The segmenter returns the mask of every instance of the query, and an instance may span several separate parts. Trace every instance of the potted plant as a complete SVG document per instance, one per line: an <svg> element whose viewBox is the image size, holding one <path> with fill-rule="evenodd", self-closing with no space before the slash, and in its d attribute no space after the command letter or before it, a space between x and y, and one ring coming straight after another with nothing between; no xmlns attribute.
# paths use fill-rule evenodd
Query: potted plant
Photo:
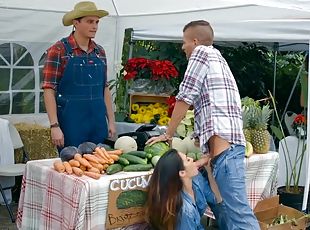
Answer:
<svg viewBox="0 0 310 230"><path fill-rule="evenodd" d="M292 127L295 132L295 136L290 136L286 137L278 114L275 101L273 97L270 92L269 92L274 108L276 118L278 122L279 127L271 126L271 128L276 137L280 140L279 146L279 150L283 151L285 163L285 186L279 187L278 189L278 193L280 196L280 202L291 207L301 210L303 195L304 188L301 186L299 186L301 171L303 164L304 158L306 151L306 121L304 115L300 114L293 120ZM293 138L297 138L297 145L295 146L289 146L288 141ZM290 151L292 147L294 148L294 152Z"/></svg>
<svg viewBox="0 0 310 230"><path fill-rule="evenodd" d="M166 94L171 95L175 90L170 81L170 80L179 76L179 73L174 65L171 61L167 60L155 60L138 57L136 58L132 58L128 60L124 67L124 79L128 81L129 80L133 80L130 84L129 93L133 92L137 92L153 94Z"/></svg>

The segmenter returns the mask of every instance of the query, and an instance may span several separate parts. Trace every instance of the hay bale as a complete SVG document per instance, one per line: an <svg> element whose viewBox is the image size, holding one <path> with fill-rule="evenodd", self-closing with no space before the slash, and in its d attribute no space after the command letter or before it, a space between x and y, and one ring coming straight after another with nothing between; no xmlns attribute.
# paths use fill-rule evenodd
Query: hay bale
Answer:
<svg viewBox="0 0 310 230"><path fill-rule="evenodd" d="M51 141L50 130L50 128L36 124L24 123L19 123L15 124L15 126L18 131L20 135L26 150L29 154L30 160L44 159L58 157L58 153L57 150ZM19 162L18 158L19 159L21 160L21 150L16 150L15 155L15 159Z"/></svg>

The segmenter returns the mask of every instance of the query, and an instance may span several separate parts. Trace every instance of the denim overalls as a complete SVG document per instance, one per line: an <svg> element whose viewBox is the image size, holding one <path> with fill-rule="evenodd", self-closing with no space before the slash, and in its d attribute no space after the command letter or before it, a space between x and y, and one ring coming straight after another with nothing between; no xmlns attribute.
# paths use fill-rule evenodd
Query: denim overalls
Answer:
<svg viewBox="0 0 310 230"><path fill-rule="evenodd" d="M80 56L75 56L69 43L66 37L61 40L64 45L68 59L63 76L58 86L56 94L57 112L59 124L64 135L64 146L77 146L83 142L89 141L95 143L95 144L102 143L108 134L106 112L106 106L104 100L104 93L106 78L104 67L105 63L98 57L99 51L97 47L95 48L94 52Z"/></svg>

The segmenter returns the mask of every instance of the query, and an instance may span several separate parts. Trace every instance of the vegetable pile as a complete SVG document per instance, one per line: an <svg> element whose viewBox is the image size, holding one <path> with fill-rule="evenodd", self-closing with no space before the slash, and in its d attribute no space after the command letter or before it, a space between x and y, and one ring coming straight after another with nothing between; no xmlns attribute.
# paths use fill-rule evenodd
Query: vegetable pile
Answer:
<svg viewBox="0 0 310 230"><path fill-rule="evenodd" d="M271 222L273 223L269 224L268 223L268 227L272 227L273 226L282 224L286 223L291 222L291 223L293 226L297 226L297 222L295 218L289 219L287 215L282 215L282 214L278 216Z"/></svg>
<svg viewBox="0 0 310 230"><path fill-rule="evenodd" d="M56 171L62 173L72 174L78 176L86 175L94 179L100 179L101 175L105 173L109 175L122 171L130 172L133 171L149 171L155 166L161 155L163 155L169 148L168 144L161 142L156 143L151 146L146 146L144 151L137 151L137 145L134 139L130 137L123 136L116 140L114 147L119 147L113 150L107 146L100 144L96 145L90 142L83 143L77 148L73 146L65 147L60 153L61 160L55 160L53 164Z"/></svg>
<svg viewBox="0 0 310 230"><path fill-rule="evenodd" d="M90 177L94 179L98 179L107 171L109 167L119 160L119 156L124 152L120 149L114 150L107 150L103 147L96 146L95 144L88 142L81 144L78 148L71 146L66 147L60 152L60 156L61 160L54 161L53 165L55 170L60 173L64 173L65 172L70 175L73 174L77 176L85 175Z"/></svg>

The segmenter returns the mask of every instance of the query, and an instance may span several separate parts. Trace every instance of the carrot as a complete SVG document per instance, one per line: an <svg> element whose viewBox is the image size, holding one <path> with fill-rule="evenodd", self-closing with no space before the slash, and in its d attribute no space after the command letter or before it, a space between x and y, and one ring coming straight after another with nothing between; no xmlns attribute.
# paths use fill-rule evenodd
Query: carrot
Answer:
<svg viewBox="0 0 310 230"><path fill-rule="evenodd" d="M105 149L106 148L101 147L100 150L101 148L102 152L104 155L108 160L111 159L110 156Z"/></svg>
<svg viewBox="0 0 310 230"><path fill-rule="evenodd" d="M123 152L123 150L121 149L116 149L114 150L105 151L109 154L117 155L121 155Z"/></svg>
<svg viewBox="0 0 310 230"><path fill-rule="evenodd" d="M114 154L110 154L110 156L114 161L118 161L119 160L119 156Z"/></svg>
<svg viewBox="0 0 310 230"><path fill-rule="evenodd" d="M101 152L100 155L103 155L105 159L106 159L108 164L113 164L114 162L114 161L103 147L99 148L101 151L98 152Z"/></svg>
<svg viewBox="0 0 310 230"><path fill-rule="evenodd" d="M98 161L100 164L104 164L107 163L107 159L103 158L97 153L95 153L94 156L97 157Z"/></svg>
<svg viewBox="0 0 310 230"><path fill-rule="evenodd" d="M87 167L83 165L79 165L81 166L79 167L82 171L86 171Z"/></svg>
<svg viewBox="0 0 310 230"><path fill-rule="evenodd" d="M84 158L89 161L96 162L94 163L99 163L97 159L98 158L91 154L84 154L83 157Z"/></svg>
<svg viewBox="0 0 310 230"><path fill-rule="evenodd" d="M84 173L85 175L94 179L98 179L96 180L100 179L101 175L101 174L93 172L85 171Z"/></svg>
<svg viewBox="0 0 310 230"><path fill-rule="evenodd" d="M81 154L78 153L74 155L74 159L80 162L80 164L86 167L92 168L90 167L92 167L87 160L83 158Z"/></svg>
<svg viewBox="0 0 310 230"><path fill-rule="evenodd" d="M114 164L114 160L111 158L109 159L108 160L108 164L111 164L109 165Z"/></svg>
<svg viewBox="0 0 310 230"><path fill-rule="evenodd" d="M84 173L81 169L76 167L72 167L73 173L78 176L82 176Z"/></svg>
<svg viewBox="0 0 310 230"><path fill-rule="evenodd" d="M94 167L91 168L90 169L89 167L88 172L92 172L100 174L100 170L98 168Z"/></svg>
<svg viewBox="0 0 310 230"><path fill-rule="evenodd" d="M103 165L99 163L98 164L91 161L89 163L94 167L98 169L99 169L100 173L103 169Z"/></svg>
<svg viewBox="0 0 310 230"><path fill-rule="evenodd" d="M57 161L54 161L53 165L55 170L60 173L66 172L65 171L65 167L61 161L59 160L55 160Z"/></svg>
<svg viewBox="0 0 310 230"><path fill-rule="evenodd" d="M103 149L99 147L97 147L95 148L96 154L97 154L102 158L107 161L108 161L109 158L105 155Z"/></svg>
<svg viewBox="0 0 310 230"><path fill-rule="evenodd" d="M72 159L69 161L69 164L73 167L80 167L80 162L76 160Z"/></svg>
<svg viewBox="0 0 310 230"><path fill-rule="evenodd" d="M72 174L73 173L72 168L72 166L68 163L70 162L64 161L63 164L65 168L65 170L68 174Z"/></svg>
<svg viewBox="0 0 310 230"><path fill-rule="evenodd" d="M109 164L104 164L103 166L103 170L106 171L106 170L109 166Z"/></svg>

